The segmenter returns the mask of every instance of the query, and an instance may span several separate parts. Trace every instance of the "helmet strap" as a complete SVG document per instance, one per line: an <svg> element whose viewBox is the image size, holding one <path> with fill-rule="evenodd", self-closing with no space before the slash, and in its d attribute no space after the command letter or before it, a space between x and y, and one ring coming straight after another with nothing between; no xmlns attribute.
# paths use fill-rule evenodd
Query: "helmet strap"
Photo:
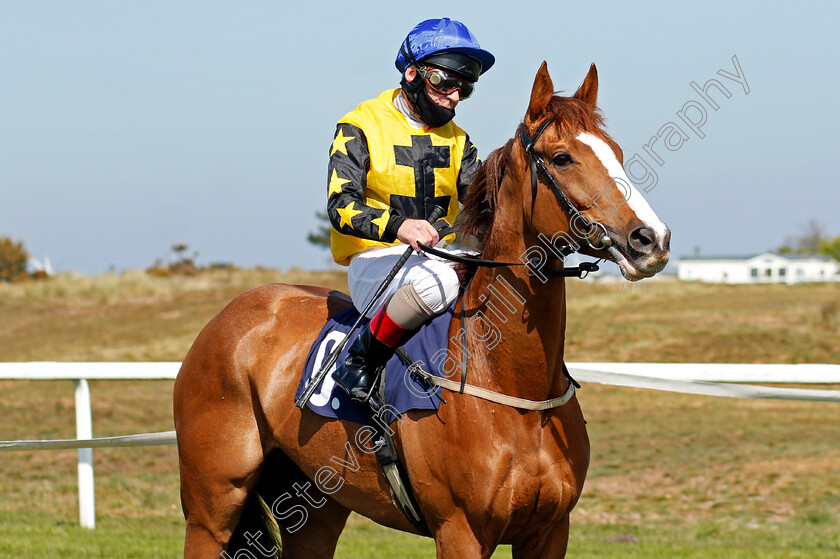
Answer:
<svg viewBox="0 0 840 559"><path fill-rule="evenodd" d="M424 79L418 73L412 82L408 82L404 73L400 84L411 109L423 122L432 128L436 128L444 125L453 119L455 115L455 110L446 108L439 105L429 97Z"/></svg>
<svg viewBox="0 0 840 559"><path fill-rule="evenodd" d="M403 74L400 83L402 89L405 93L405 96L408 101L410 106L413 111L417 112L417 94L425 87L425 82L418 72L412 82L408 81L405 76L405 71Z"/></svg>

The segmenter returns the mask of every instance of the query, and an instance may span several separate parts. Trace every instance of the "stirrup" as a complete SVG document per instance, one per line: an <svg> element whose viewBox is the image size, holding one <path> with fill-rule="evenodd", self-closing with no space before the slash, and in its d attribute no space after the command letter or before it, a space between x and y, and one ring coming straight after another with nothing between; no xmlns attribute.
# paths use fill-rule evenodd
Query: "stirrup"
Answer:
<svg viewBox="0 0 840 559"><path fill-rule="evenodd" d="M366 380L367 373L363 372L360 374L353 374L352 383L348 383L348 372L346 367L342 365L341 369L337 369L334 373L332 377L338 387L350 397L355 399L352 395L352 391L359 390L358 385L361 384L361 380ZM340 370L342 370L342 374L338 376L335 374Z"/></svg>
<svg viewBox="0 0 840 559"><path fill-rule="evenodd" d="M350 398L361 405L370 407L377 411L382 407L382 403L380 402L378 397L374 397L377 390L385 369L385 365L384 364L376 368L373 378L369 385L369 391L363 399Z"/></svg>

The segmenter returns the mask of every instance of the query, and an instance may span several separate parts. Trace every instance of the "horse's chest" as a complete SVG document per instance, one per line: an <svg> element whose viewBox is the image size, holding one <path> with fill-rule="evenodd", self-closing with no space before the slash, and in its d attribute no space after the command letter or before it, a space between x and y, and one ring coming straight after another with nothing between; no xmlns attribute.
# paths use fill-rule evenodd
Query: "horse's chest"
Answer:
<svg viewBox="0 0 840 559"><path fill-rule="evenodd" d="M585 467L567 446L558 444L557 438L550 433L524 430L517 435L510 433L496 433L485 438L480 452L472 454L474 462L468 466L473 472L472 498L477 500L478 507L492 512L493 516L511 519L511 525L527 525L536 522L550 522L565 516L577 500L582 489Z"/></svg>
<svg viewBox="0 0 840 559"><path fill-rule="evenodd" d="M475 523L488 525L489 530L503 532L506 539L515 540L536 524L553 525L568 514L580 495L588 464L589 448L584 422L578 408L558 411L552 414L524 414L516 410L487 405L482 409L457 409L451 404L443 407L438 415L408 428L405 433L410 447L423 449L412 463L421 499L436 512L432 515L448 519L453 507L461 509Z"/></svg>
<svg viewBox="0 0 840 559"><path fill-rule="evenodd" d="M532 516L543 517L563 516L563 512L577 500L581 485L566 461L552 452L536 451L529 456L521 456L512 464L504 486L510 498L497 500L496 505L509 508L507 513L513 516L523 515L530 520L535 520Z"/></svg>

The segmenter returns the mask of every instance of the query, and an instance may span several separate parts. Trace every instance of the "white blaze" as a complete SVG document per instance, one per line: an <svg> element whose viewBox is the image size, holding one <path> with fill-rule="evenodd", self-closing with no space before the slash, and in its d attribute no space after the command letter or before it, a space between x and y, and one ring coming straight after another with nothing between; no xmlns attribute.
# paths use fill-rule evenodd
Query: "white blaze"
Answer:
<svg viewBox="0 0 840 559"><path fill-rule="evenodd" d="M582 132L575 138L590 147L606 169L612 179L625 185L627 192L623 192L629 207L644 224L654 230L657 236L660 247L664 249L663 245L667 229L665 225L658 217L644 198L638 191L635 186L628 178L623 168L612 150L604 140L588 132Z"/></svg>

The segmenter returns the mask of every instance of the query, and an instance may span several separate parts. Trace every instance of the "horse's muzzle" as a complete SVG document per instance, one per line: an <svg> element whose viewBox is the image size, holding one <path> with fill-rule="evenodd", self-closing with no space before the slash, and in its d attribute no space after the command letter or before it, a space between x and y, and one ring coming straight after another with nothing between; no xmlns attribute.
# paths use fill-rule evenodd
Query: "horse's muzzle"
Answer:
<svg viewBox="0 0 840 559"><path fill-rule="evenodd" d="M616 243L607 249L619 267L623 276L630 281L637 281L654 275L663 270L669 261L671 232L669 228L665 227L664 233L661 237L653 228L643 226L632 230L624 243Z"/></svg>

